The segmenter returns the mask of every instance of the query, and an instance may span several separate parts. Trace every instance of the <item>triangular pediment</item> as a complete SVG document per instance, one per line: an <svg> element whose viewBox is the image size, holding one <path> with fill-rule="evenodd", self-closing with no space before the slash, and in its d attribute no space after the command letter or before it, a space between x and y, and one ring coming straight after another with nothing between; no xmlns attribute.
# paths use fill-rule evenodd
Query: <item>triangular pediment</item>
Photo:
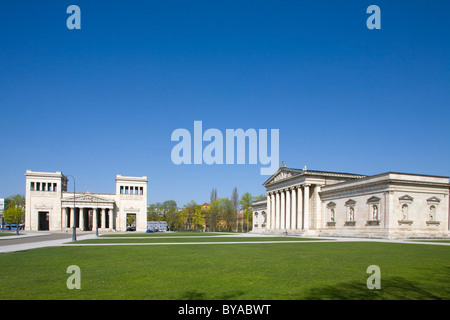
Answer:
<svg viewBox="0 0 450 320"><path fill-rule="evenodd" d="M367 200L367 203L379 203L381 199L379 197L373 196Z"/></svg>
<svg viewBox="0 0 450 320"><path fill-rule="evenodd" d="M336 203L332 202L331 202L327 204L327 208L335 208L336 207Z"/></svg>
<svg viewBox="0 0 450 320"><path fill-rule="evenodd" d="M86 194L79 194L75 196L75 202L79 202L98 203L109 203L114 201L112 199L108 199L94 194L88 193L84 193ZM73 201L74 199L73 195L72 197L63 199L66 201Z"/></svg>
<svg viewBox="0 0 450 320"><path fill-rule="evenodd" d="M399 201L402 203L412 203L414 199L414 198L408 195L404 195L404 196L399 197Z"/></svg>
<svg viewBox="0 0 450 320"><path fill-rule="evenodd" d="M345 206L354 206L356 203L356 201L352 199L349 199L349 200L345 202Z"/></svg>
<svg viewBox="0 0 450 320"><path fill-rule="evenodd" d="M430 204L439 204L441 200L438 198L434 196L432 197L427 199L427 203Z"/></svg>
<svg viewBox="0 0 450 320"><path fill-rule="evenodd" d="M273 183L277 183L283 180L285 180L301 174L303 173L303 171L298 169L292 169L284 167L281 167L262 185L266 186L269 185Z"/></svg>

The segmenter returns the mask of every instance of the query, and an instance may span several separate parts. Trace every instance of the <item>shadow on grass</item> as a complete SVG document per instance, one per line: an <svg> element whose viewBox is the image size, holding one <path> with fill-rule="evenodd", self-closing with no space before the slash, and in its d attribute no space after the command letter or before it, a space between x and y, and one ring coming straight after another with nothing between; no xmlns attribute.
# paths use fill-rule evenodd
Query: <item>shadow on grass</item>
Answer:
<svg viewBox="0 0 450 320"><path fill-rule="evenodd" d="M375 289L369 290L365 283L357 282L341 283L334 286L327 286L311 289L307 295L302 297L302 299L315 300L441 300L450 298L450 290L447 286L444 290L439 291L439 289L425 285L419 285L401 277L392 278L381 280L381 287L379 290Z"/></svg>
<svg viewBox="0 0 450 320"><path fill-rule="evenodd" d="M208 300L212 299L225 300L235 300L237 299L244 294L244 292L239 290L220 293L217 297L212 297L206 294L207 293L200 292L196 290L188 290L183 293L179 299L180 300Z"/></svg>

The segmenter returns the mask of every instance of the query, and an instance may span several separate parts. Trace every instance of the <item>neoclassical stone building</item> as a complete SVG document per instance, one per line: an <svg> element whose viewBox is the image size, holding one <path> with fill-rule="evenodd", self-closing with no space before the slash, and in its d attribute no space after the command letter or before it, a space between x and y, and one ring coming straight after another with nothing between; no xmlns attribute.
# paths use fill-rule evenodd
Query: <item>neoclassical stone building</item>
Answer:
<svg viewBox="0 0 450 320"><path fill-rule="evenodd" d="M74 226L81 231L93 231L98 227L100 231L126 231L127 223L127 217L131 215L136 220L136 231L146 232L147 226L147 177L129 177L116 175L116 193L99 193L79 192L67 191L69 179L60 172L35 172L28 169L25 174L26 178L25 230L32 231L48 230L53 231L64 231Z"/></svg>
<svg viewBox="0 0 450 320"><path fill-rule="evenodd" d="M253 204L253 233L276 233L299 234L307 236L335 236L387 238L412 238L425 237L436 238L449 237L449 216L450 212L449 201L449 177L390 172L369 176L345 173L299 169L287 168L283 162L279 170L263 183L267 193L267 199Z"/></svg>

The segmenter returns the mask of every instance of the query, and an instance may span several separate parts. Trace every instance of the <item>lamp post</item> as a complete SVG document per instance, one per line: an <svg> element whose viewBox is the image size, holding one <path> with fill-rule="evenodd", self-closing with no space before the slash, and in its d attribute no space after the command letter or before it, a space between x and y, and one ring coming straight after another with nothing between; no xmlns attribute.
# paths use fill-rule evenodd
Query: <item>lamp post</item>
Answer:
<svg viewBox="0 0 450 320"><path fill-rule="evenodd" d="M18 202L16 205L16 211L17 209L16 216L17 219L16 232L17 237L19 234L19 208L20 206Z"/></svg>
<svg viewBox="0 0 450 320"><path fill-rule="evenodd" d="M98 237L98 225L99 223L98 218L97 214L98 216L98 197L97 199L97 206L96 210L94 214L94 219L96 219L96 237Z"/></svg>
<svg viewBox="0 0 450 320"><path fill-rule="evenodd" d="M74 190L73 194L74 198L73 199L74 202L73 211L74 209L73 213L72 230L72 241L76 241L76 233L75 216L75 212L76 207L75 200L75 192L76 184L75 179L72 175L68 175L65 177L67 177L71 176L74 181Z"/></svg>

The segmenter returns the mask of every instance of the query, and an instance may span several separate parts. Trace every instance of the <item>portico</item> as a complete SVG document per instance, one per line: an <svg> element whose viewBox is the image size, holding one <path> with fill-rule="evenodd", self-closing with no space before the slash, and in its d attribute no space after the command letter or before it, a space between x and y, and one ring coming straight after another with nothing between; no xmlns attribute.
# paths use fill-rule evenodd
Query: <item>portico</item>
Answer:
<svg viewBox="0 0 450 320"><path fill-rule="evenodd" d="M81 231L94 231L97 227L101 231L111 231L115 229L114 224L114 200L90 194L80 194L75 196L75 210L74 207L74 201L73 196L70 198L64 198L61 203L63 211L62 222L63 228L71 228L75 225L76 228Z"/></svg>

